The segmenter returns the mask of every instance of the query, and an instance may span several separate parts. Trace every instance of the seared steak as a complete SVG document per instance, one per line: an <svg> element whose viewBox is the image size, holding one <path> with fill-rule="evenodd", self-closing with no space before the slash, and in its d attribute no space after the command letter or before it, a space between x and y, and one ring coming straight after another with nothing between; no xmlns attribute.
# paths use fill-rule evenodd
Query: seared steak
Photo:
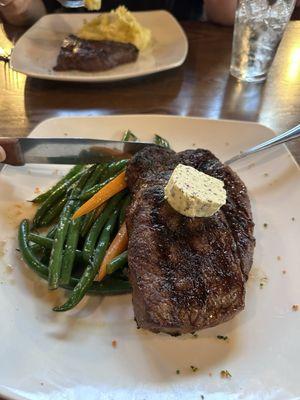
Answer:
<svg viewBox="0 0 300 400"><path fill-rule="evenodd" d="M90 71L100 71L110 69L122 64L136 61L139 51L133 44L106 40L97 41L93 40L87 40L81 39L73 35L69 35L64 41L57 59L57 64L53 69L57 71L73 70Z"/></svg>
<svg viewBox="0 0 300 400"><path fill-rule="evenodd" d="M251 266L255 241L253 234L253 224L249 200L245 186L238 176L227 166L223 165L210 151L200 149L196 150L189 150L179 153L161 147L153 146L144 149L136 154L129 163L126 175L133 198L126 217L129 239L128 255L130 280L133 290L133 302L135 317L138 326L156 332L164 332L174 335L191 332L217 325L230 319L244 308L245 286ZM224 181L228 202L213 216L206 218L190 218L181 215L171 208L164 198L164 188L173 170L179 163L190 166Z"/></svg>

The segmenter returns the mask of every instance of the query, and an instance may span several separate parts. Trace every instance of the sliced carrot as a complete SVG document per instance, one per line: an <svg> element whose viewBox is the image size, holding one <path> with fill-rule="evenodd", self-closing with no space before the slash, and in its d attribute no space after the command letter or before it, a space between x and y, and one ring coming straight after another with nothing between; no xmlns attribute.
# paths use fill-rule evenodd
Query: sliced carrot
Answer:
<svg viewBox="0 0 300 400"><path fill-rule="evenodd" d="M117 256L127 249L128 243L128 236L127 232L126 223L124 222L121 226L117 234L114 239L110 245L102 262L99 269L99 272L95 280L100 281L106 276L106 268L110 261L111 261Z"/></svg>
<svg viewBox="0 0 300 400"><path fill-rule="evenodd" d="M72 219L75 219L88 213L92 211L96 208L127 187L127 184L125 180L125 170L101 189L91 198L82 205L73 215Z"/></svg>

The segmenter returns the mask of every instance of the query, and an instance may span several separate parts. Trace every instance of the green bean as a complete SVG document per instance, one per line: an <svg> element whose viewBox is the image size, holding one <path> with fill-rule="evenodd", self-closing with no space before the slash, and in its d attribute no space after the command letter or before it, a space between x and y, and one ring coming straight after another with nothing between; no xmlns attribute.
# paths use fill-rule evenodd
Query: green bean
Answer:
<svg viewBox="0 0 300 400"><path fill-rule="evenodd" d="M102 176L105 174L108 164L106 163L102 163L104 164L98 164L95 169L94 173L91 175L86 184L84 190L87 190L94 186L97 182L98 184L100 180L101 181Z"/></svg>
<svg viewBox="0 0 300 400"><path fill-rule="evenodd" d="M68 229L71 217L74 211L75 207L76 200L70 199L66 204L60 218L55 236L53 245L50 257L49 266L49 289L57 289L61 272L63 251L65 239Z"/></svg>
<svg viewBox="0 0 300 400"><path fill-rule="evenodd" d="M117 174L116 175L109 178L107 180L102 183L94 185L93 187L86 191L82 193L81 194L79 197L80 200L85 201L89 199L93 196L108 183L114 178Z"/></svg>
<svg viewBox="0 0 300 400"><path fill-rule="evenodd" d="M61 277L62 283L68 283L68 279L70 278L75 258L75 254L77 250L78 243L80 236L80 226L81 228L83 218L81 217L70 222L69 229L67 235L66 243L65 248L63 260L63 265ZM75 207L75 209L77 208L79 207Z"/></svg>
<svg viewBox="0 0 300 400"><path fill-rule="evenodd" d="M75 253L81 231L85 236L90 229L96 215L96 210L95 210L86 216L82 217L70 222L66 240L66 244L63 259L61 272L60 283L64 284L68 284L70 280L73 267L75 259ZM103 163L102 165L95 165L95 169L94 171L87 180L83 188L85 190L93 186L95 182L99 179L103 172L106 167ZM81 202L78 200L77 208L79 207Z"/></svg>
<svg viewBox="0 0 300 400"><path fill-rule="evenodd" d="M121 159L123 160L119 160L112 163L107 166L107 169L105 174L104 177L106 179L112 176L117 173L120 173L126 166L128 162L128 159Z"/></svg>
<svg viewBox="0 0 300 400"><path fill-rule="evenodd" d="M104 209L100 215L95 221L88 234L84 243L82 255L84 263L88 263L94 251L96 243L100 234L101 230L108 220L111 213L118 207L120 200L124 197L124 192L120 192L111 199L108 202Z"/></svg>
<svg viewBox="0 0 300 400"><path fill-rule="evenodd" d="M35 254L40 251L43 250L44 250L42 246L38 244L34 243L35 244L30 245L31 249Z"/></svg>
<svg viewBox="0 0 300 400"><path fill-rule="evenodd" d="M104 295L110 295L123 294L131 292L131 286L128 280L119 279L111 277L107 278L102 282L100 282L94 281L92 284L88 289L87 293L93 294ZM77 285L79 280L77 279L72 278L73 281L69 282L73 285L73 288L75 285L75 281Z"/></svg>
<svg viewBox="0 0 300 400"><path fill-rule="evenodd" d="M49 251L48 251L45 249L43 249L42 255L39 259L44 265L48 265L49 263L49 258L50 254Z"/></svg>
<svg viewBox="0 0 300 400"><path fill-rule="evenodd" d="M56 229L57 231L57 226L56 224L54 225L48 230L47 235L46 233L47 238L49 238L53 239L55 237Z"/></svg>
<svg viewBox="0 0 300 400"><path fill-rule="evenodd" d="M124 223L126 215L126 211L129 204L131 200L131 199L130 195L127 195L124 201L120 211L119 220L119 227Z"/></svg>
<svg viewBox="0 0 300 400"><path fill-rule="evenodd" d="M97 181L102 181L103 175L104 177L108 166L108 164L100 164L97 168L95 172L88 181L84 189L84 193L90 189L95 185ZM89 231L94 221L97 214L97 210L93 210L93 211L84 217L80 232L82 237L85 237Z"/></svg>
<svg viewBox="0 0 300 400"><path fill-rule="evenodd" d="M108 183L118 175L125 167L128 161L129 160L119 160L108 165L99 183L95 185L89 189L85 191L79 196L80 200L87 200L90 198L106 185Z"/></svg>
<svg viewBox="0 0 300 400"><path fill-rule="evenodd" d="M29 222L28 220L24 220L20 223L19 228L18 239L19 243L19 247L22 254L23 259L26 263L31 268L37 273L40 275L44 275L47 274L48 276L48 269L45 265L44 267L35 256L30 246L29 245Z"/></svg>
<svg viewBox="0 0 300 400"><path fill-rule="evenodd" d="M53 308L54 311L61 312L69 310L75 307L82 299L93 282L99 270L99 266L104 258L105 254L110 242L111 234L114 228L117 221L118 210L115 210L112 214L105 226L101 235L93 256L93 260L89 263L78 283L73 290L69 298L63 305L59 306Z"/></svg>
<svg viewBox="0 0 300 400"><path fill-rule="evenodd" d="M80 233L82 237L86 237L86 236L90 230L96 218L98 211L99 210L95 209L83 217L82 221L83 221L81 226Z"/></svg>
<svg viewBox="0 0 300 400"><path fill-rule="evenodd" d="M19 240L19 246L23 259L29 268L39 275L39 276L47 281L48 279L48 268L36 258L29 245L29 220L23 220L19 227L19 232L18 236ZM93 282L89 288L87 293L93 294L104 295L111 295L118 294L127 293L131 291L130 285L128 281L111 277L106 279L102 282ZM68 285L62 285L60 286L66 289L73 289L79 282L79 278L72 277Z"/></svg>
<svg viewBox="0 0 300 400"><path fill-rule="evenodd" d="M97 166L95 173L91 176L84 188L83 192L85 192L90 189L97 184L98 184L102 181L104 176L105 176L106 171L109 164L108 163L104 163ZM90 229L92 224L93 224L96 213L96 210L95 210L84 217L83 222L81 229L81 236L86 236L86 235Z"/></svg>
<svg viewBox="0 0 300 400"><path fill-rule="evenodd" d="M53 239L40 235L33 233L29 233L28 238L29 241L39 245L48 249L52 249L53 243ZM32 249L32 246L31 247Z"/></svg>
<svg viewBox="0 0 300 400"><path fill-rule="evenodd" d="M59 282L62 284L68 284L70 280L76 254L76 250L80 234L80 226L82 222L82 218L78 218L70 222L67 234L66 243L64 252L63 256L61 274Z"/></svg>
<svg viewBox="0 0 300 400"><path fill-rule="evenodd" d="M53 245L53 239L51 239L45 236L40 235L33 233L30 232L28 236L29 241L35 243L30 245L31 250L36 254L40 256L39 258L42 263L46 263L48 265L49 260L49 256Z"/></svg>
<svg viewBox="0 0 300 400"><path fill-rule="evenodd" d="M124 134L123 133L122 141L126 142L130 141L134 142L138 140L137 136L135 135L128 129Z"/></svg>
<svg viewBox="0 0 300 400"><path fill-rule="evenodd" d="M117 256L107 265L106 270L107 274L110 275L114 273L117 270L122 268L127 264L128 260L128 251L124 251L124 252Z"/></svg>
<svg viewBox="0 0 300 400"><path fill-rule="evenodd" d="M94 185L93 187L86 191L82 193L79 197L80 200L85 201L86 201L96 194L96 193L104 187L117 176L119 175L119 172L118 172L105 180L104 182Z"/></svg>
<svg viewBox="0 0 300 400"><path fill-rule="evenodd" d="M168 141L160 136L156 134L154 138L154 143L157 145L162 146L160 147L170 148L170 145Z"/></svg>
<svg viewBox="0 0 300 400"><path fill-rule="evenodd" d="M30 232L28 236L28 239L29 241L39 245L39 248L43 247L49 250L50 249L51 250L53 246L54 242L54 240L45 236L40 235L33 233ZM82 252L78 249L75 251L76 259L81 260L82 260ZM31 247L32 250L33 248L33 246L29 246Z"/></svg>
<svg viewBox="0 0 300 400"><path fill-rule="evenodd" d="M58 203L53 205L54 206L50 208L44 216L44 218L40 220L39 227L42 227L47 226L56 218L60 215L67 201L67 197L64 196Z"/></svg>
<svg viewBox="0 0 300 400"><path fill-rule="evenodd" d="M33 240L31 241L35 243L34 244L30 246L33 251L38 251L43 250L43 247L46 247ZM53 239L53 238L55 235L56 229L56 225L53 225L49 230L47 233L46 238ZM45 236L35 235L43 238ZM52 245L51 243L51 247L52 249ZM36 234L31 234L34 235Z"/></svg>
<svg viewBox="0 0 300 400"><path fill-rule="evenodd" d="M37 212L33 220L33 226L36 227L40 226L40 224L44 217L46 212L50 209L55 202L63 195L74 182L78 181L80 177L84 174L85 171L81 171L74 175L69 179L70 180L65 181L62 185L52 192L46 200L40 207L37 211Z"/></svg>
<svg viewBox="0 0 300 400"><path fill-rule="evenodd" d="M69 172L52 187L47 191L41 194L32 200L32 202L37 203L41 203L45 201L50 195L67 181L75 175L79 173L85 167L82 165L75 165Z"/></svg>
<svg viewBox="0 0 300 400"><path fill-rule="evenodd" d="M57 227L57 225L53 225L49 230L46 235L46 238L51 239L53 239L55 235ZM34 241L36 240L32 240L32 241L34 244L30 246L32 250L36 251L43 250L44 250L44 247L48 247L40 244L37 244L39 243ZM43 237L45 236L35 235L44 238ZM52 244L51 245L50 250L52 249ZM36 234L32 234L34 235Z"/></svg>
<svg viewBox="0 0 300 400"><path fill-rule="evenodd" d="M60 219L58 223L53 246L50 257L49 266L49 289L56 289L58 286L61 272L63 251L65 240L70 222L71 217L79 203L77 198L90 174L93 172L94 168L90 167L80 178L74 189L72 191L71 195L66 204L61 214Z"/></svg>
<svg viewBox="0 0 300 400"><path fill-rule="evenodd" d="M84 217L75 220L70 222L66 238L66 243L64 252L63 256L61 273L60 280L60 284L68 284L70 280L73 267L75 259L75 253L79 239L80 234L82 229L84 234L86 234L90 228L93 222L93 217L95 214L93 211L92 213ZM95 170L94 171L87 180L82 190L85 190L91 187L99 178L102 174L106 167L103 163L102 165L95 165ZM80 205L79 199L76 206L77 209Z"/></svg>

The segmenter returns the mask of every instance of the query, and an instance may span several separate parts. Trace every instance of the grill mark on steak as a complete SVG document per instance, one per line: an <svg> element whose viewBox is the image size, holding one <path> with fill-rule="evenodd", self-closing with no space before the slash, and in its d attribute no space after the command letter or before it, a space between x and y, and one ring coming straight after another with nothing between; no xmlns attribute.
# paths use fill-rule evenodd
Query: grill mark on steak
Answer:
<svg viewBox="0 0 300 400"><path fill-rule="evenodd" d="M175 335L213 326L232 318L236 313L244 308L245 284L251 267L254 245L252 216L246 188L240 179L228 166L224 166L212 153L206 150L188 150L177 154L171 150L153 146L144 149L135 155L128 165L126 174L129 187L133 197L132 202L128 209L126 219L129 236L128 256L129 264L129 276L133 289L133 303L135 315L138 326L157 332L161 331ZM192 166L201 171L223 180L227 193L227 202L213 217L203 218L188 218L177 213L164 199L164 188L173 170L180 163Z"/></svg>
<svg viewBox="0 0 300 400"><path fill-rule="evenodd" d="M119 65L136 61L139 53L137 47L130 43L124 43L107 40L102 40L98 41L81 39L73 35L69 35L63 42L57 60L57 64L53 69L57 71L78 70L90 72L95 71L102 71L114 68Z"/></svg>

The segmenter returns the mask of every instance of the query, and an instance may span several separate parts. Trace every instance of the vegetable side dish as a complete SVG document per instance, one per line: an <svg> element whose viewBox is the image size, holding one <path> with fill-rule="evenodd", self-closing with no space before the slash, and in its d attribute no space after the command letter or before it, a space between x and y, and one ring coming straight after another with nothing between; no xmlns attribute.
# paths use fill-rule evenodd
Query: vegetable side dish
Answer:
<svg viewBox="0 0 300 400"><path fill-rule="evenodd" d="M33 200L40 205L31 225L27 219L22 222L19 229L19 244L22 256L27 265L48 282L49 289L66 288L71 290L68 300L64 304L55 306L53 311L67 311L76 306L86 293L107 294L118 294L132 291L135 318L138 326L156 332L163 332L175 335L194 332L227 321L244 308L245 286L252 263L254 244L252 215L246 188L240 179L228 166L224 166L210 151L199 149L176 153L169 148L168 142L156 135L155 140L156 146L148 146L134 155L131 160L120 160L112 163L87 166L76 166L50 190ZM194 191L177 181L178 174L172 175L179 164L197 179L199 174L198 190ZM184 211L177 207L180 196L176 193L177 202L174 208L165 195L168 184L171 192L175 189L184 193ZM201 212L201 217L186 216L189 204ZM131 132L127 131L123 140L137 140ZM44 226L49 226L47 234L42 236L38 229ZM207 214L203 215L211 200L215 202Z"/></svg>
<svg viewBox="0 0 300 400"><path fill-rule="evenodd" d="M100 295L125 293L132 291L128 278L127 255L127 231L124 223L126 210L130 200L124 173L128 160L120 160L112 163L87 166L77 165L72 168L67 175L49 190L32 201L39 206L31 224L27 219L21 222L19 229L19 245L23 260L32 269L42 278L48 281L48 287L52 290L62 287L71 290L70 297L66 304L55 308L55 311L66 311L76 306L87 292ZM73 220L71 216L83 205L86 209L89 198L94 210L85 216ZM128 130L123 137L124 141L135 141L136 137ZM156 144L167 144L157 135L154 140ZM46 236L40 233L48 226ZM98 281L96 278L102 266ZM99 197L102 202L98 207Z"/></svg>

